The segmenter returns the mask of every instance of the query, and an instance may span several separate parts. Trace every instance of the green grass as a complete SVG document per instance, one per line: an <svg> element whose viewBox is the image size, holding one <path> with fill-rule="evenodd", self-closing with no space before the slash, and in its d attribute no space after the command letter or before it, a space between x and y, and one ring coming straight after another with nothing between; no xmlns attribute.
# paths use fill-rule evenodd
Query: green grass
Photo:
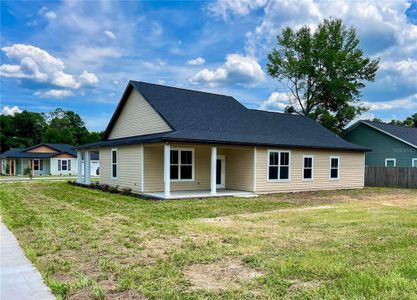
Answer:
<svg viewBox="0 0 417 300"><path fill-rule="evenodd" d="M272 195L249 199L223 198L197 200L150 201L73 186L63 182L34 182L9 183L0 185L1 216L4 223L13 231L27 255L42 274L47 283L58 298L127 299L132 298L147 299L413 299L417 299L417 190L376 189Z"/></svg>

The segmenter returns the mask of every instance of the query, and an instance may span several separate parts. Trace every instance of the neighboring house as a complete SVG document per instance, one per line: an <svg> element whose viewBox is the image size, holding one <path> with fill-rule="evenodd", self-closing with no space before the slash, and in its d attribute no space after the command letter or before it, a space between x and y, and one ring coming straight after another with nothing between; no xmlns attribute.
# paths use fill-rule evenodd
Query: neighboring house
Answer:
<svg viewBox="0 0 417 300"><path fill-rule="evenodd" d="M364 158L365 148L348 142L307 117L248 109L232 97L141 82L130 81L107 127L102 141L77 147L78 155L89 159L88 151L100 151L100 183L131 189L135 192L159 198L173 198L247 194L353 188L362 188L364 184ZM89 183L89 176L79 177L78 182Z"/></svg>
<svg viewBox="0 0 417 300"><path fill-rule="evenodd" d="M77 173L76 151L74 150L74 146L66 144L53 144L45 143L26 148L17 148L6 151L0 155L1 159L1 175L23 175L25 169L29 167L32 171L33 175L76 175ZM91 174L95 175L99 164L98 154L93 153L92 155Z"/></svg>
<svg viewBox="0 0 417 300"><path fill-rule="evenodd" d="M372 151L366 153L366 159L365 164L371 166L402 167L417 167L417 128L411 128L376 122L368 121L359 121L353 125L347 130L346 139L351 142L372 149Z"/></svg>

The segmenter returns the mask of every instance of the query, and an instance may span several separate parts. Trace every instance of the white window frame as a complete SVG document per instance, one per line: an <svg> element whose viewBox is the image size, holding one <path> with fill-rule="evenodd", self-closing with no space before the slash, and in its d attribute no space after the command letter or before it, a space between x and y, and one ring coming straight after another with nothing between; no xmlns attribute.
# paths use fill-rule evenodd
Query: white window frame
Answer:
<svg viewBox="0 0 417 300"><path fill-rule="evenodd" d="M388 161L394 161L394 166L392 167L396 167L396 158L385 158L385 165L383 166L388 167L387 164Z"/></svg>
<svg viewBox="0 0 417 300"><path fill-rule="evenodd" d="M169 150L172 151L178 151L178 179L170 179L170 182L191 182L195 181L195 149L193 148L183 148L173 147ZM191 151L192 155L192 178L190 179L180 179L181 171L180 173L181 163L181 151ZM169 162L169 167L171 167L171 162ZM171 153L170 156L171 158Z"/></svg>
<svg viewBox="0 0 417 300"><path fill-rule="evenodd" d="M69 159L57 159L57 168L59 172L65 171L66 172L70 172L71 170L71 160ZM63 170L63 166L62 162L65 161L66 161L66 170Z"/></svg>
<svg viewBox="0 0 417 300"><path fill-rule="evenodd" d="M68 171L68 160L66 159L60 159L61 161L61 171ZM64 165L63 167L63 162L65 162L65 170L63 169Z"/></svg>
<svg viewBox="0 0 417 300"><path fill-rule="evenodd" d="M111 178L113 179L117 179L119 174L118 165L119 158L118 157L118 149L116 148L112 148L111 151L110 164ZM113 173L113 165L116 165L116 175L114 178ZM116 163L113 163L113 152L116 152Z"/></svg>
<svg viewBox="0 0 417 300"><path fill-rule="evenodd" d="M32 160L33 166L33 170L36 171L40 171L40 163L39 159L34 159ZM34 163L37 162L37 164ZM37 168L34 167L37 166Z"/></svg>
<svg viewBox="0 0 417 300"><path fill-rule="evenodd" d="M302 158L302 181L314 181L314 155L303 155ZM312 159L311 172L311 178L304 178L305 162L305 158L310 158Z"/></svg>
<svg viewBox="0 0 417 300"><path fill-rule="evenodd" d="M417 158L412 158L412 162L411 166L414 167L414 162L416 161L417 163Z"/></svg>
<svg viewBox="0 0 417 300"><path fill-rule="evenodd" d="M273 149L268 149L267 156L267 182L290 182L291 180L291 150ZM279 178L280 170L280 159L281 153L288 153L289 155L289 160L288 169L289 167L288 174L288 179L281 179ZM269 177L270 157L270 153L278 153L278 179L270 179Z"/></svg>
<svg viewBox="0 0 417 300"><path fill-rule="evenodd" d="M340 162L341 164L340 156L330 156L329 163L329 180L333 180L336 181L340 179L340 168L341 170ZM332 164L332 159L337 159L338 161L337 174L338 176L334 178L331 176Z"/></svg>

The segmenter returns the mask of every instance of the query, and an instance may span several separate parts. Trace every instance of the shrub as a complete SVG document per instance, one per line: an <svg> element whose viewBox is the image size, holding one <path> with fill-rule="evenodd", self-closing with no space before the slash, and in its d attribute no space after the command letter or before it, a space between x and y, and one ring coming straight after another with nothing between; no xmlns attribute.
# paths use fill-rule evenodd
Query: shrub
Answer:
<svg viewBox="0 0 417 300"><path fill-rule="evenodd" d="M130 188L124 188L121 190L121 194L126 195L131 195L132 193L132 189Z"/></svg>
<svg viewBox="0 0 417 300"><path fill-rule="evenodd" d="M30 167L26 167L23 172L23 175L28 176L31 180L33 176L32 171Z"/></svg>
<svg viewBox="0 0 417 300"><path fill-rule="evenodd" d="M109 191L110 186L107 184L100 184L99 187L102 191Z"/></svg>
<svg viewBox="0 0 417 300"><path fill-rule="evenodd" d="M110 186L108 190L110 193L117 193L119 192L118 187L119 189L119 185L114 186L116 187Z"/></svg>

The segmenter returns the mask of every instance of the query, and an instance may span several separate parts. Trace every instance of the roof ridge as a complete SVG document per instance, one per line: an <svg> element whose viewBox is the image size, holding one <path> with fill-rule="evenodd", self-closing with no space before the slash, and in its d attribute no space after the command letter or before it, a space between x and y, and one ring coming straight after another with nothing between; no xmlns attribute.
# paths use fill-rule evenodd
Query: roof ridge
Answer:
<svg viewBox="0 0 417 300"><path fill-rule="evenodd" d="M400 128L409 129L416 129L417 131L417 128L413 127L411 127L400 125L392 124L383 122L367 120L360 120L363 122L375 123L376 124L387 125Z"/></svg>
<svg viewBox="0 0 417 300"><path fill-rule="evenodd" d="M222 94L210 92L207 92L199 90L190 89L177 87L168 85L164 85L160 84L147 82L143 81L130 80L130 82L137 83L141 83L158 86L168 88L177 89L187 91L196 92L205 94L209 94L219 96L227 97L232 98L236 100L233 96Z"/></svg>

